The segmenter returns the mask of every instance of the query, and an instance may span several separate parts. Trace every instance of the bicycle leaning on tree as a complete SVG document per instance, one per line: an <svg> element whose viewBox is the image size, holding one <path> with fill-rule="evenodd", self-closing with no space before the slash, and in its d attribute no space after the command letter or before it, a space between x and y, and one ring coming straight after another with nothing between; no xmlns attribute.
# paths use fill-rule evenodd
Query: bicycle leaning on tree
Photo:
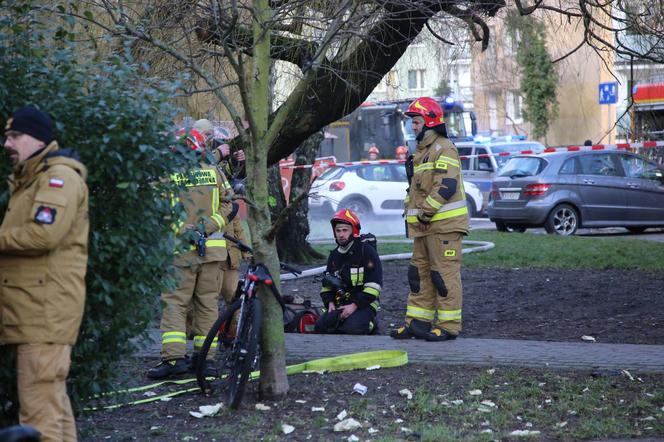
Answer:
<svg viewBox="0 0 664 442"><path fill-rule="evenodd" d="M263 263L255 263L253 257L244 277L240 280L234 300L221 314L208 333L196 361L196 376L198 384L204 394L211 394L215 389L228 390L229 407L235 409L239 407L251 373L257 366L259 355L259 343L261 328L262 311L258 291L261 285L268 287L284 309L285 305L268 269ZM224 237L242 251L253 254L253 250L248 246L234 237L225 233ZM207 360L207 356L213 344L218 342L219 350L214 359ZM280 262L280 268L296 275L302 274L300 270ZM214 364L215 376L206 375L208 364Z"/></svg>

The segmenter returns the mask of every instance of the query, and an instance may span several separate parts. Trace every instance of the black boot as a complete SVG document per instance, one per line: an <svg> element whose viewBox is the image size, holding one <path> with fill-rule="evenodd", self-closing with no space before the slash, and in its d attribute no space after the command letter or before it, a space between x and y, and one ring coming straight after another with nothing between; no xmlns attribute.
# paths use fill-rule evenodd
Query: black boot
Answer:
<svg viewBox="0 0 664 442"><path fill-rule="evenodd" d="M432 323L417 319L412 319L409 325L409 329L414 336L419 339L425 339L429 333L431 329L431 324Z"/></svg>
<svg viewBox="0 0 664 442"><path fill-rule="evenodd" d="M390 332L390 336L394 339L408 339L415 338L415 336L410 330L410 329L409 325L405 325L397 329L395 329Z"/></svg>
<svg viewBox="0 0 664 442"><path fill-rule="evenodd" d="M192 373L195 373L198 360L199 353L195 352L193 352L191 357L186 357L187 367L188 365L188 371Z"/></svg>
<svg viewBox="0 0 664 442"><path fill-rule="evenodd" d="M436 342L439 341L454 340L458 336L450 333L445 330L440 328L434 327L427 335L425 338L428 341Z"/></svg>
<svg viewBox="0 0 664 442"><path fill-rule="evenodd" d="M397 329L393 330L390 334L391 337L395 339L413 339L411 338L425 339L430 332L431 324L427 322L416 319L412 319L410 323Z"/></svg>
<svg viewBox="0 0 664 442"><path fill-rule="evenodd" d="M187 372L188 368L186 360L183 358L179 358L166 361L162 360L158 365L148 370L147 375L148 379L162 379L174 375L182 374Z"/></svg>

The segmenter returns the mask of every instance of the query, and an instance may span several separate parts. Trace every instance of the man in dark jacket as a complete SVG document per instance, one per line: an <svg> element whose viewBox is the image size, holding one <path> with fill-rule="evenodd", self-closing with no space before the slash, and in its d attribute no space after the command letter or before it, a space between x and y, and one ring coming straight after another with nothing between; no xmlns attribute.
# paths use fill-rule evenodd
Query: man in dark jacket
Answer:
<svg viewBox="0 0 664 442"><path fill-rule="evenodd" d="M329 254L326 272L320 294L324 305L323 314L315 324L316 333L368 334L376 331L376 315L379 308L379 298L382 282L382 267L380 259L375 248L360 236L360 219L350 209L341 209L330 219L337 247Z"/></svg>

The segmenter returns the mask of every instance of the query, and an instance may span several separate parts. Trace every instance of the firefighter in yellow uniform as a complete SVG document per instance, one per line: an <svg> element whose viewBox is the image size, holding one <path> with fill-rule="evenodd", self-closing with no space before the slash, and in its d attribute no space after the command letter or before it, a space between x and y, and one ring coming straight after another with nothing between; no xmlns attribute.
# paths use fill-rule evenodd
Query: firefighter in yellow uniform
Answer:
<svg viewBox="0 0 664 442"><path fill-rule="evenodd" d="M405 204L408 233L414 240L413 253L408 271L410 291L408 298L405 325L391 332L391 336L396 339L420 338L429 341L442 341L456 338L461 330L462 308L462 291L460 271L461 255L461 238L469 231L469 219L458 153L454 144L447 139L442 108L434 99L423 97L411 103L405 115L411 117L418 143L416 151L412 157L412 167L406 167L411 182Z"/></svg>
<svg viewBox="0 0 664 442"><path fill-rule="evenodd" d="M10 199L0 231L0 344L16 345L17 361L17 379L21 424L33 426L41 433L41 441L77 441L76 427L66 388L66 380L70 366L71 349L77 338L84 310L85 296L85 278L88 254L88 190L85 182L87 170L78 160L76 153L69 149L60 149L52 134L52 122L49 116L34 107L26 107L16 111L6 124L4 149L13 164L13 174L9 177Z"/></svg>
<svg viewBox="0 0 664 442"><path fill-rule="evenodd" d="M228 248L228 257L222 264L222 268L224 272L221 294L227 306L231 303L235 294L239 279L239 266L242 261L249 258L249 255L243 253L235 245ZM233 221L229 223L225 232L246 244L248 243L245 232L239 217L236 217Z"/></svg>
<svg viewBox="0 0 664 442"><path fill-rule="evenodd" d="M224 272L221 295L227 306L231 303L235 294L239 279L239 267L242 261L251 257L248 253L241 252L237 246L229 245L227 259L222 262L222 268ZM243 167L244 157L244 151L238 151L242 154L233 156L229 153L224 156L222 151L214 139L208 136L207 141L208 149L213 152L218 159L217 167L221 173L225 173L229 176L233 176L235 172ZM241 222L240 217L235 217L226 227L225 232L248 245L247 237ZM197 124L207 129L209 121L204 119L196 121L194 128Z"/></svg>
<svg viewBox="0 0 664 442"><path fill-rule="evenodd" d="M203 159L197 169L174 174L170 179L182 185L182 189L175 202L182 204L187 217L178 228L178 237L187 242L190 248L188 252L177 255L174 263L178 272L178 285L174 293L162 293L162 301L166 304L161 320L162 338L161 363L148 371L147 376L152 379L161 379L172 375L186 373L190 368L186 361L186 318L188 306L192 304L194 312L192 327L194 346L194 361L198 350L202 345L208 332L218 317L218 306L217 301L223 279L223 271L220 264L227 259L226 242L222 235L228 221L235 216L238 207L229 203L231 190L230 185L223 174L204 158L210 156L204 149L204 138L197 130L190 130L186 139L189 146L199 152ZM217 345L216 338L208 357L213 357ZM184 130L178 134L184 135Z"/></svg>
<svg viewBox="0 0 664 442"><path fill-rule="evenodd" d="M214 128L211 122L206 119L200 119L194 123L193 128L201 133L205 138L205 145L207 150L212 152L217 162L217 168L220 173L228 177L233 175L234 170L241 168L244 160L244 153L240 151L243 155L231 157L230 150L225 154L221 151L225 148L230 149L229 145L220 145L214 138ZM220 293L226 305L230 305L234 297L239 279L239 266L243 259L248 259L249 255L240 251L238 248L231 244L227 244L228 255L226 260L222 261L221 265L223 272L223 279ZM240 219L241 218L237 217L226 225L225 232L246 244L247 238ZM190 335L192 320L194 312L193 305L187 315L187 334ZM192 359L192 370L194 367L195 359ZM235 320L238 315L234 315L234 322Z"/></svg>

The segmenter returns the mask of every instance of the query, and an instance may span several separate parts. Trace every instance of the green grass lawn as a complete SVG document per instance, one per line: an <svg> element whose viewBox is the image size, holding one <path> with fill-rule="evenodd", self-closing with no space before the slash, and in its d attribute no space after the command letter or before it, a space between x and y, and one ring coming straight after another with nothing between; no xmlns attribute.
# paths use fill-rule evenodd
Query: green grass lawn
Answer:
<svg viewBox="0 0 664 442"><path fill-rule="evenodd" d="M291 387L288 397L280 401L262 401L253 394L256 387L251 382L240 411L233 411L224 406L217 416L196 420L188 412L224 399L219 392L208 398L198 394L177 395L172 401L144 404L85 414L77 418L82 441L123 440L131 439L169 441L203 440L208 441L346 441L352 433L361 441L389 442L418 441L426 442L515 440L601 440L645 437L659 440L664 434L664 376L660 374L631 374L609 371L594 372L498 367L443 366L413 363L403 367L367 372L312 373L288 376ZM333 432L334 425L341 420L336 416L343 410L363 426L352 431ZM369 388L365 397L349 393L357 380ZM140 361L134 361L125 377L134 378L133 373L144 368ZM159 386L158 394L183 388L171 385ZM295 427L294 433L287 435L282 430L282 422ZM259 411L254 407L258 400L272 410ZM530 432L529 438L513 436L514 431ZM401 392L407 388L413 396L408 399Z"/></svg>
<svg viewBox="0 0 664 442"><path fill-rule="evenodd" d="M489 241L495 243L495 248L485 252L466 254L463 259L463 265L467 267L537 268L580 268L595 269L618 268L635 268L655 271L664 269L664 244L655 242L629 238L570 237L523 233L503 233L492 231L473 231L465 240ZM379 238L379 254L387 254L409 252L413 247L409 244L386 243ZM314 248L326 255L332 247L332 244L317 244ZM391 237L388 239L405 239L405 237Z"/></svg>

